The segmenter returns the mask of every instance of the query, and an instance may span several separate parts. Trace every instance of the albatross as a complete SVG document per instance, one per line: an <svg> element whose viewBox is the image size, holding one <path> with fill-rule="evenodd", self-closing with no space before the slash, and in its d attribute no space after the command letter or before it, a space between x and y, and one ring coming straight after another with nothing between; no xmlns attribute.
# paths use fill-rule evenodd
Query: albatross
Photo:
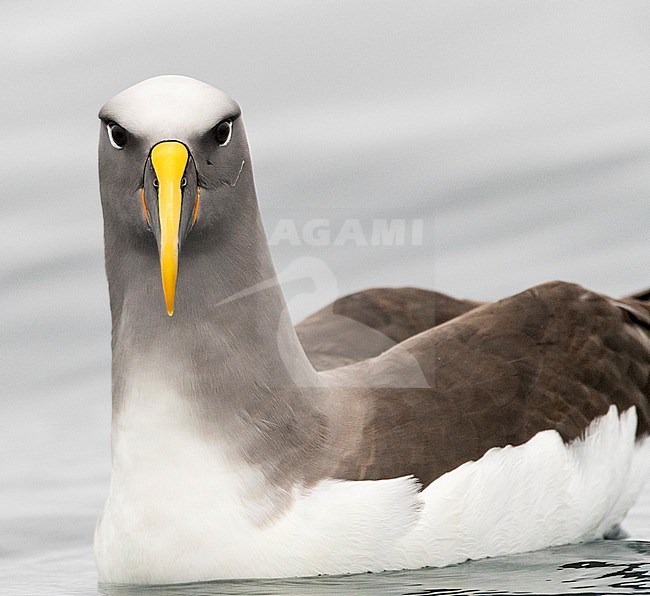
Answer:
<svg viewBox="0 0 650 596"><path fill-rule="evenodd" d="M99 171L112 325L112 467L109 494L96 528L95 552L100 582L160 584L235 578L310 576L438 566L606 537L614 532L639 494L650 467L650 306L641 297L614 299L566 282L547 282L495 303L462 301L418 289L375 289L344 298L294 328L288 313L260 218L247 139L239 105L216 87L183 76L161 76L140 83L111 98L100 110Z"/></svg>

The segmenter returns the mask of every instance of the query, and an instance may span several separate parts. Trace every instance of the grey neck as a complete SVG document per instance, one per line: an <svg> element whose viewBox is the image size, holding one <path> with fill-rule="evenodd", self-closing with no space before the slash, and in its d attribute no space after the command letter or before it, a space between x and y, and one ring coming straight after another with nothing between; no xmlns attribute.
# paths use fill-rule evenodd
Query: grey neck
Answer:
<svg viewBox="0 0 650 596"><path fill-rule="evenodd" d="M181 248L175 312L171 318L165 313L157 251L153 237L128 237L105 216L106 263L112 316L113 384L113 425L119 424L121 412L134 397L130 389L143 375L172 390L193 412L198 431L203 431L208 438L219 438L248 444L248 456L254 459L279 441L274 429L282 429L281 442L300 447L323 435L317 403L309 398L320 382L296 336L271 259L256 200L251 172L240 181L241 204L236 212L216 226L199 234L190 234Z"/></svg>

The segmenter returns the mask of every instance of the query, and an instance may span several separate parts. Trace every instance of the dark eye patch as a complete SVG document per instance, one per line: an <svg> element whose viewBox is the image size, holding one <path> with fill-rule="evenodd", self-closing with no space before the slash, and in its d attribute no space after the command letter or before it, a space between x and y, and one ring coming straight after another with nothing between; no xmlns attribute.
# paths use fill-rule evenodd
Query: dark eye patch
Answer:
<svg viewBox="0 0 650 596"><path fill-rule="evenodd" d="M117 149L123 149L126 145L128 141L128 133L123 127L118 124L114 122L107 123L107 130L110 142L113 147Z"/></svg>
<svg viewBox="0 0 650 596"><path fill-rule="evenodd" d="M232 134L232 127L233 125L232 120L228 119L221 122L215 127L214 132L215 140L219 146L223 146L227 145L230 141Z"/></svg>

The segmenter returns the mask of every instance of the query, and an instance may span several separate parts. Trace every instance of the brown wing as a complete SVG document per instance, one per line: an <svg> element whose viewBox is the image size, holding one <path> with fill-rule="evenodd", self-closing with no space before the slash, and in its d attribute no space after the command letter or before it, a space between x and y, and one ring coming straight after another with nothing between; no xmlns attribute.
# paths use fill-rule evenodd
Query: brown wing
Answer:
<svg viewBox="0 0 650 596"><path fill-rule="evenodd" d="M456 299L440 293L416 288L373 288L342 297L303 321L296 326L296 332L311 363L318 370L326 370L360 361L380 354L396 344L416 334L445 322L479 306L479 302Z"/></svg>
<svg viewBox="0 0 650 596"><path fill-rule="evenodd" d="M554 281L493 304L482 306L436 329L411 338L369 362L342 369L344 375L366 374L394 382L415 364L431 388L415 389L364 389L357 396L366 402L363 418L349 423L361 425L361 442L341 456L343 463L337 472L338 477L376 479L412 474L426 484L467 461L479 459L491 447L522 444L544 429L555 429L566 442L579 437L594 418L605 414L613 403L621 411L635 405L638 417L638 434L648 434L650 422L650 305L630 299L623 302L601 296L574 285Z"/></svg>
<svg viewBox="0 0 650 596"><path fill-rule="evenodd" d="M628 297L628 298L635 299L641 301L650 301L650 288L647 289L642 291L640 291L635 293Z"/></svg>

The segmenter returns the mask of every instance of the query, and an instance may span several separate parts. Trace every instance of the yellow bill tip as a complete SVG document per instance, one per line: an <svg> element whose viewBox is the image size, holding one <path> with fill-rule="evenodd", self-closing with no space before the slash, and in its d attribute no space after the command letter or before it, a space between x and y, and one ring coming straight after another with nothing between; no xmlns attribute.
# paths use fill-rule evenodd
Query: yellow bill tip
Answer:
<svg viewBox="0 0 650 596"><path fill-rule="evenodd" d="M170 242L161 246L161 250L160 261L163 292L168 315L172 316L174 312L175 294L178 269L178 252L177 245Z"/></svg>

